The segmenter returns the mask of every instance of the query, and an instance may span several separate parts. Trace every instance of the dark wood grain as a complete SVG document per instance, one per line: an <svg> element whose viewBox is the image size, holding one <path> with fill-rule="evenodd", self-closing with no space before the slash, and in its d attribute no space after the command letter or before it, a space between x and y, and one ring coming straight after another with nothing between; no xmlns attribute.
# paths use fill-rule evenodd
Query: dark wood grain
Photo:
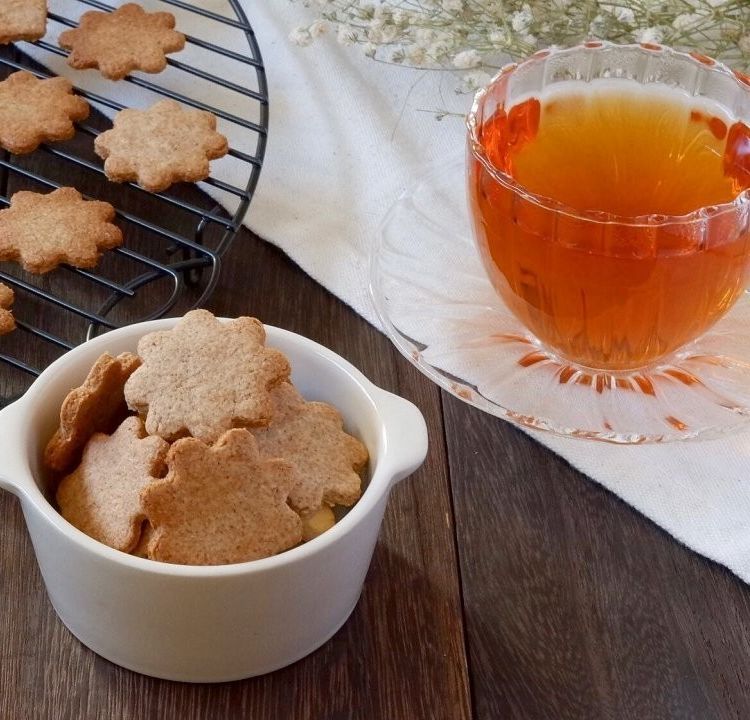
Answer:
<svg viewBox="0 0 750 720"><path fill-rule="evenodd" d="M152 679L121 669L87 650L62 626L48 602L16 500L0 492L0 719L206 720L216 718L266 720L619 720L744 720L750 716L750 589L725 570L690 552L638 514L517 429L442 394L397 354L388 341L304 274L280 252L243 230L225 260L222 281L207 307L222 315L250 314L315 339L349 359L378 384L417 402L427 418L432 446L425 467L394 489L363 595L351 619L335 637L308 658L268 676L228 684L195 686ZM188 233L189 219L134 190L111 186L83 171L63 177L69 183ZM20 293L18 315L74 340L81 327L64 314L45 311ZM4 349L22 350L30 361L42 367L57 354L20 332L2 339ZM64 269L42 280L82 302L97 300ZM0 398L21 393L29 379L0 365ZM23 161L31 168L52 176L60 167L42 150ZM147 247L148 234L131 227L127 232L129 247ZM193 202L213 205L193 187L179 189ZM9 191L27 186L17 178L9 178Z"/></svg>
<svg viewBox="0 0 750 720"><path fill-rule="evenodd" d="M750 644L750 590L729 572L684 548L654 525L513 426L479 413L453 398L445 400L445 413L475 714L477 720L554 718L638 720L675 719L713 720L750 717L750 675L747 661Z"/></svg>

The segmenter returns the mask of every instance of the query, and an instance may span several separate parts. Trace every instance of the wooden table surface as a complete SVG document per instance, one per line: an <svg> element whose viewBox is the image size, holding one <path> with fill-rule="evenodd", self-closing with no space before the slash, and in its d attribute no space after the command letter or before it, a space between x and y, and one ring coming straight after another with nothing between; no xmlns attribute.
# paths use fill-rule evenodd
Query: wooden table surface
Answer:
<svg viewBox="0 0 750 720"><path fill-rule="evenodd" d="M380 720L633 719L670 718L706 720L750 717L750 590L727 571L685 549L658 528L511 425L480 412L439 390L402 358L388 340L304 274L279 251L243 230L228 253L220 285L206 306L220 315L250 314L323 343L355 364L374 382L417 403L427 419L431 444L425 466L394 489L360 603L340 633L310 656L268 676L220 685L191 685L151 679L117 667L83 647L58 620L48 601L16 498L0 492L0 719L127 719ZM27 381L0 364L0 388L11 394ZM51 173L55 161L43 155L28 161ZM120 204L128 202L128 190L109 190ZM67 177L67 182L85 184L91 180Z"/></svg>

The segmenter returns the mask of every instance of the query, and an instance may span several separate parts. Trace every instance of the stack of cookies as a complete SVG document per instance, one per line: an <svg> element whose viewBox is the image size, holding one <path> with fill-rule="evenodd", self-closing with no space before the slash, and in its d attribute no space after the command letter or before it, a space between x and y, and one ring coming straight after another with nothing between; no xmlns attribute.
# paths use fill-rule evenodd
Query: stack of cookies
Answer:
<svg viewBox="0 0 750 720"><path fill-rule="evenodd" d="M323 402L307 402L290 381L290 364L282 352L265 346L265 331L257 319L245 317L223 323L203 309L187 313L172 330L148 334L139 341L136 355L100 356L82 386L70 391L61 408L60 425L45 449L45 464L60 479L55 496L62 516L85 533L117 550L164 562L206 565L236 563L271 556L316 536L335 524L334 507L354 505L361 493L361 476L369 455L361 442L345 432L339 411Z"/></svg>
<svg viewBox="0 0 750 720"><path fill-rule="evenodd" d="M113 128L96 137L94 149L104 161L104 174L113 182L135 181L148 191L163 191L178 181L196 182L210 176L209 161L224 156L228 151L227 139L216 131L216 117L207 111L185 108L173 100L164 100L144 110L124 109L114 117ZM18 261L28 273L46 273L63 263L82 268L95 268L103 252L123 243L122 231L114 225L115 209L108 203L85 200L75 188L65 187L48 194L24 191L14 194L8 209L0 211L0 261ZM62 32L58 40L62 48L70 50L67 63L75 69L94 68L110 80L120 80L136 69L154 74L167 68L166 54L182 50L186 37L175 29L175 16L165 12L148 13L138 4L128 3L111 12L90 11L83 14L78 27ZM31 153L42 144L67 140L75 135L75 123L85 120L91 111L85 99L74 94L71 82L61 77L42 79L29 72L17 71L0 83L0 148L15 154ZM46 34L47 0L0 0L0 44L23 40L38 40ZM6 319L10 302L0 286L0 336L16 326Z"/></svg>

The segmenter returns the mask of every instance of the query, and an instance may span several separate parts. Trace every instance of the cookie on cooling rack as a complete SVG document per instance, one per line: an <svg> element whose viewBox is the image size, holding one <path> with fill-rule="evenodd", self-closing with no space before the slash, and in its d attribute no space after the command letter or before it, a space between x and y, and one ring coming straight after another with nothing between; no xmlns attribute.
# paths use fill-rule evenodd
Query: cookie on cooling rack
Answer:
<svg viewBox="0 0 750 720"><path fill-rule="evenodd" d="M15 329L15 321L10 309L14 301L14 294L13 290L4 284L0 282L0 335L7 334Z"/></svg>
<svg viewBox="0 0 750 720"><path fill-rule="evenodd" d="M17 192L11 198L10 207L0 211L0 261L18 261L29 272L43 274L64 263L84 268L93 268L98 262L103 250L115 248L122 243L122 233L114 223L115 210L108 202L84 200L78 191L70 187L64 187L47 194L24 191Z"/></svg>
<svg viewBox="0 0 750 720"><path fill-rule="evenodd" d="M118 80L124 78L134 69L154 74L163 71L167 64L165 54L182 50L185 43L185 35L174 30L175 18L170 12L147 13L141 6L134 3L126 3L113 12L89 11L81 16L79 27L62 32L59 37L60 46L71 51L68 60L70 66L77 69L98 68L101 74L109 79Z"/></svg>
<svg viewBox="0 0 750 720"><path fill-rule="evenodd" d="M0 0L0 45L21 40L32 41L42 38L46 34L47 6L46 0Z"/></svg>
<svg viewBox="0 0 750 720"><path fill-rule="evenodd" d="M43 142L67 140L75 135L74 122L84 120L89 115L89 105L83 98L73 94L71 81L60 77L41 79L26 71L20 71L12 74L0 83L0 146L15 154L31 153Z"/></svg>
<svg viewBox="0 0 750 720"><path fill-rule="evenodd" d="M194 182L207 178L210 172L209 161L224 156L228 151L227 139L216 131L216 117L207 111L185 108L173 100L166 99L158 102L147 110L127 109L121 111L115 116L113 128L99 135L95 141L95 152L105 160L104 169L108 178L114 182L135 181L151 192L161 191L178 181Z"/></svg>
<svg viewBox="0 0 750 720"><path fill-rule="evenodd" d="M95 433L111 433L126 416L128 411L124 396L124 387L127 380L142 362L135 354L123 353L114 358L106 352L99 357L91 369L82 385L71 390L64 400L60 410L60 425L46 447L44 455L45 466L55 471L68 472L79 459L81 450Z"/></svg>

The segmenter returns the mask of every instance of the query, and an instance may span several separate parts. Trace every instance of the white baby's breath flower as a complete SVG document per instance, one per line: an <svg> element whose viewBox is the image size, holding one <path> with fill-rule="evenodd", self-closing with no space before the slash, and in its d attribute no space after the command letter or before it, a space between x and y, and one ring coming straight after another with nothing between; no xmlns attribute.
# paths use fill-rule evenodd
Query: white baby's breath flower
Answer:
<svg viewBox="0 0 750 720"><path fill-rule="evenodd" d="M365 19L370 19L375 16L376 8L375 4L362 2L357 5L359 17Z"/></svg>
<svg viewBox="0 0 750 720"><path fill-rule="evenodd" d="M499 46L503 46L508 42L509 38L509 33L503 28L493 30L489 33L488 38L490 42L494 45Z"/></svg>
<svg viewBox="0 0 750 720"><path fill-rule="evenodd" d="M378 40L372 40L380 44L386 44L393 43L398 38L400 31L397 26L391 23L386 23L380 27L377 34Z"/></svg>
<svg viewBox="0 0 750 720"><path fill-rule="evenodd" d="M410 17L408 12L401 8L394 9L391 17L392 21L395 25L402 26L408 24Z"/></svg>
<svg viewBox="0 0 750 720"><path fill-rule="evenodd" d="M379 20L375 20L370 23L368 28L366 29L365 34L368 41L375 44L385 44L386 42L383 30L385 24Z"/></svg>
<svg viewBox="0 0 750 720"><path fill-rule="evenodd" d="M489 74L483 71L474 70L466 73L463 77L462 89L467 92L473 92L487 85L492 77Z"/></svg>
<svg viewBox="0 0 750 720"><path fill-rule="evenodd" d="M478 66L497 66L508 56L517 59L530 55L537 47L572 46L592 37L619 42L667 43L679 49L692 49L724 61L742 71L750 71L750 0L288 0L312 9L318 15L308 27L295 28L289 35L291 42L304 47L330 29L343 45L358 45L367 56L417 67L461 69L466 74L479 73ZM471 75L467 87L478 81Z"/></svg>
<svg viewBox="0 0 750 720"><path fill-rule="evenodd" d="M435 41L436 34L434 30L430 28L418 28L414 34L414 39L417 45L426 48Z"/></svg>
<svg viewBox="0 0 750 720"><path fill-rule="evenodd" d="M632 9L620 6L613 6L610 12L618 21L626 25L633 26L635 23L635 14Z"/></svg>
<svg viewBox="0 0 750 720"><path fill-rule="evenodd" d="M722 25L720 34L722 39L729 41L732 43L737 43L742 35L742 30L739 26L733 25Z"/></svg>
<svg viewBox="0 0 750 720"><path fill-rule="evenodd" d="M657 27L650 27L637 30L634 34L634 39L640 43L660 43L663 39L663 31Z"/></svg>
<svg viewBox="0 0 750 720"><path fill-rule="evenodd" d="M356 43L359 38L359 34L356 29L351 27L348 25L340 25L337 32L337 39L338 43L344 46L350 46Z"/></svg>
<svg viewBox="0 0 750 720"><path fill-rule="evenodd" d="M507 16L508 12L503 1L504 0L485 0L483 7L484 10L490 18L495 18L499 20L504 21Z"/></svg>
<svg viewBox="0 0 750 720"><path fill-rule="evenodd" d="M520 33L528 30L533 22L533 14L530 6L526 2L520 10L513 13L511 17L511 26L513 30Z"/></svg>
<svg viewBox="0 0 750 720"><path fill-rule="evenodd" d="M447 54L454 54L458 47L456 47L459 41L450 33L445 31L436 31L433 36L433 40L427 48L427 53L433 60L441 58Z"/></svg>
<svg viewBox="0 0 750 720"><path fill-rule="evenodd" d="M309 27L308 31L311 39L315 39L320 37L326 33L328 28L328 24L325 20L319 19L312 23Z"/></svg>
<svg viewBox="0 0 750 720"><path fill-rule="evenodd" d="M652 13L658 12L662 10L665 0L639 0L645 13L649 15ZM703 2L706 0L696 0L699 2ZM687 0L688 4L692 0Z"/></svg>
<svg viewBox="0 0 750 720"><path fill-rule="evenodd" d="M460 69L470 69L478 67L481 63L482 59L480 54L477 50L469 49L460 52L454 56L452 63L455 68Z"/></svg>
<svg viewBox="0 0 750 720"><path fill-rule="evenodd" d="M435 42L425 49L426 54L432 64L441 62L448 50L445 44L440 42Z"/></svg>
<svg viewBox="0 0 750 720"><path fill-rule="evenodd" d="M608 19L601 13L595 16L590 22L588 30L588 34L593 37L605 37L608 25Z"/></svg>
<svg viewBox="0 0 750 720"><path fill-rule="evenodd" d="M290 41L297 46L304 47L310 44L313 39L309 30L307 27L296 27L289 35Z"/></svg>
<svg viewBox="0 0 750 720"><path fill-rule="evenodd" d="M428 57L425 48L418 46L413 46L406 51L405 58L408 63L417 67L420 67L424 65L428 62Z"/></svg>

